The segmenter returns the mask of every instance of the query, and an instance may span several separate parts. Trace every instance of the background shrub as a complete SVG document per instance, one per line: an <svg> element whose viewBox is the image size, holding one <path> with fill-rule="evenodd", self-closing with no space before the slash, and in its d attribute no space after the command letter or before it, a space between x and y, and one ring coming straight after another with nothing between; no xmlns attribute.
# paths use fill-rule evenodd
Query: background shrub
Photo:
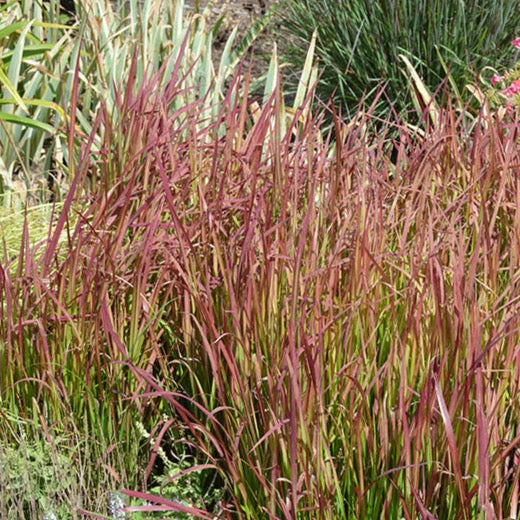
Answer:
<svg viewBox="0 0 520 520"><path fill-rule="evenodd" d="M352 115L364 94L366 104L372 103L380 86L386 84L385 95L378 99L375 114L385 118L390 109L390 101L400 115L404 115L411 107L411 98L402 73L403 64L398 57L399 53L413 56L412 62L431 91L435 90L446 76L444 65L448 67L454 83L460 91L464 84L474 80L476 72L487 66L503 66L511 64L513 50L510 43L520 28L520 3L515 0L505 0L500 2L467 0L372 0L285 0L282 4L279 31L289 42L285 48L285 60L293 71L301 68L305 59L307 44L311 39L313 32L317 30L316 56L324 70L317 91L320 98L326 101L332 96L344 113Z"/></svg>

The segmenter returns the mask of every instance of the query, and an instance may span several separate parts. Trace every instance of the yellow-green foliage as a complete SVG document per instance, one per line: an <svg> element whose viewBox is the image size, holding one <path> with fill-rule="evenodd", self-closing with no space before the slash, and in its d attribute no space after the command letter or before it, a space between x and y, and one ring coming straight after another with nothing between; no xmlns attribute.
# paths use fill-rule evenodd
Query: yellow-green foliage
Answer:
<svg viewBox="0 0 520 520"><path fill-rule="evenodd" d="M52 220L55 222L62 204L41 204L29 207L25 206L23 202L18 194L10 194L10 199L8 204L0 204L0 235L2 239L2 246L10 260L20 252L24 231L24 227L25 219L27 223L29 247L35 246L46 238L49 234L49 226ZM7 195L5 195L3 200L7 200Z"/></svg>

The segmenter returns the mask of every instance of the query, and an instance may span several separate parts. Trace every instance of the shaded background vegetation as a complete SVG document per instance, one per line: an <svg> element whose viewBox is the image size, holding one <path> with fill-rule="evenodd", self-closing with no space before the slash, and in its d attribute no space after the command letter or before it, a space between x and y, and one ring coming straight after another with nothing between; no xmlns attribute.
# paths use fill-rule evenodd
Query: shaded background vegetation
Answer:
<svg viewBox="0 0 520 520"><path fill-rule="evenodd" d="M313 32L317 31L316 56L322 73L316 94L325 104L332 97L346 118L351 118L363 97L368 107L374 100L381 86L385 84L385 93L377 102L374 114L384 119L394 110L402 117L416 119L409 91L403 83L403 62L398 58L401 53L409 58L431 92L435 92L449 73L453 88L467 99L468 95L463 90L465 84L474 82L484 67L497 67L511 66L514 52L509 43L520 32L520 4L515 0L494 1L398 0L283 0L278 33L287 43L282 57L294 72L304 64L307 43L311 39Z"/></svg>

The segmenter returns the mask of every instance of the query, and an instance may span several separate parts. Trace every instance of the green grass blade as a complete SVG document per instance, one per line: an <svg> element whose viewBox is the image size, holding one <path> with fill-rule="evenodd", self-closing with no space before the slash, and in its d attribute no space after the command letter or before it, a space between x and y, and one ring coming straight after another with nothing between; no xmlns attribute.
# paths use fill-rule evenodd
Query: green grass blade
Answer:
<svg viewBox="0 0 520 520"><path fill-rule="evenodd" d="M47 132L52 134L56 131L54 127L46 123L23 116L16 115L3 112L0 112L0 119L7 122L33 128Z"/></svg>
<svg viewBox="0 0 520 520"><path fill-rule="evenodd" d="M419 113L423 112L420 102L421 100L428 109L428 113L434 126L438 124L439 116L439 108L433 99L431 94L419 75L407 57L403 54L399 54L399 58L404 62L409 73L410 77L403 71L403 74L408 77L412 90L415 94L414 99L414 103ZM417 94L422 98L419 101Z"/></svg>
<svg viewBox="0 0 520 520"><path fill-rule="evenodd" d="M7 75L10 84L4 82L6 88L10 91L12 96L16 99L19 98L13 93L18 89L20 78L21 64L24 56L25 40L28 33L33 23L29 22L22 31L16 44ZM26 112L28 112L27 108L23 102L18 105Z"/></svg>
<svg viewBox="0 0 520 520"><path fill-rule="evenodd" d="M317 31L314 31L309 47L301 75L296 94L293 106L295 110L299 108L302 104L307 94L310 84L312 73L314 57L315 45L316 45Z"/></svg>
<svg viewBox="0 0 520 520"><path fill-rule="evenodd" d="M10 93L14 102L19 106L27 113L28 113L27 107L18 93L16 89L7 76L2 68L0 68L0 83L4 86L8 93ZM10 98L4 98L4 102L7 99L12 99Z"/></svg>

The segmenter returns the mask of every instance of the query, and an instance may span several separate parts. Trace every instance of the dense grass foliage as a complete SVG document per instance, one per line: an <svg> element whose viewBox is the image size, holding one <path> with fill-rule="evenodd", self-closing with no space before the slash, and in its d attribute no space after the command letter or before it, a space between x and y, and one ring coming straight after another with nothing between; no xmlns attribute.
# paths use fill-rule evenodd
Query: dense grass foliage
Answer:
<svg viewBox="0 0 520 520"><path fill-rule="evenodd" d="M184 1L125 1L97 0L89 2L77 2L77 18L61 13L58 0L43 3L25 0L0 4L0 84L2 91L0 102L0 205L9 208L12 192L19 192L21 187L25 190L25 199L32 205L63 197L74 175L73 143L67 141L64 130L70 123L70 108L75 104L75 124L85 135L93 135L92 119L104 103L111 112L116 104L116 92L127 78L133 61L138 82L162 69L165 84L175 68L184 76L185 93L174 101L180 107L197 99L204 99L206 117L201 117L201 125L218 114L218 107L224 96L225 86L248 47L265 26L270 14L257 22L238 40L236 29L228 35L218 61L213 59L212 52L222 18L210 25L211 5L202 10L194 17L187 14Z"/></svg>
<svg viewBox="0 0 520 520"><path fill-rule="evenodd" d="M221 70L215 74L202 29L184 23L178 2L170 4L168 24L154 23L168 6L151 0L142 7L151 18L137 16L138 2L131 2L120 30L129 45L109 32L120 16L99 2L80 16L83 41L63 26L62 66L66 67L67 112L56 136L65 157L57 203L23 210L23 193L0 218L0 518L38 518L53 512L59 519L113 516L123 494L129 518L328 519L417 518L460 519L517 517L520 492L519 445L520 321L520 120L514 109L495 114L486 103L480 114L431 99L419 129L393 119L380 124L377 96L367 110L360 107L344 122L336 109L314 111L312 51L305 66L292 108L287 106L274 53L261 100L251 94L254 79L246 64L233 70L230 48ZM35 28L25 23L0 34L6 40ZM169 58L162 61L164 34L175 37ZM25 71L33 70L22 42L17 57ZM21 111L18 99L10 98L2 105ZM28 78L9 71L21 89ZM115 70L124 71L124 82L114 83ZM41 85L55 77L42 70Z"/></svg>
<svg viewBox="0 0 520 520"><path fill-rule="evenodd" d="M416 141L401 127L397 172L384 154L386 136L367 135L368 116L360 113L348 127L336 119L333 149L319 132L321 119L306 110L282 136L280 129L281 92L277 89L252 120L247 99L238 100L239 75L227 94L217 122L199 130L203 105L195 103L170 111L183 85L174 77L165 90L158 78L141 83L135 95L132 73L125 92L119 98L118 119L102 110L92 126L103 128L98 151L86 136L71 188L51 235L39 249L22 245L14 273L7 258L2 265L0 333L2 340L2 403L20 417L30 414L43 424L89 430L130 451L138 420L153 434L151 461L141 477L151 480L157 468L159 446L172 461L185 455L190 465L181 470L216 490L189 503L172 493L147 506L133 504L132 510L188 511L203 519L217 513L226 518L469 518L515 515L519 468L514 463L518 441L519 244L518 209L520 163L518 121L481 119L468 129L451 109L440 113L438 124ZM115 473L136 463L124 455L112 467ZM77 217L60 247L58 237L74 213ZM126 494L154 500L139 489ZM224 139L213 125L226 125ZM82 189L96 178L90 193Z"/></svg>
<svg viewBox="0 0 520 520"><path fill-rule="evenodd" d="M4 2L0 7L0 85L2 94L0 100L0 196L20 191L20 185L24 187L27 201L46 201L44 176L42 170L50 171L55 147L48 144L49 139L58 144L63 135L59 130L66 116L61 102L69 100L61 98L67 85L66 75L74 56L71 40L71 27L63 24L59 16L58 2L51 0L45 9L37 2ZM0 205L5 207L7 198L1 197Z"/></svg>
<svg viewBox="0 0 520 520"><path fill-rule="evenodd" d="M501 67L511 65L512 51L508 46L520 29L520 4L515 0L477 2L473 0L454 1L436 0L377 0L369 2L362 0L284 0L279 18L280 34L288 41L283 60L290 65L290 70L299 70L305 61L305 49L314 31L317 31L316 55L323 70L317 92L320 99L326 103L332 95L336 104L343 108L343 114L349 118L355 113L359 102L365 96L366 103L371 105L382 83L386 85L386 95L380 98L376 111L377 115L384 118L395 109L401 116L414 119L417 114L407 112L412 108L410 90L405 87L403 71L408 78L408 72L398 55L403 54L409 58L430 91L434 92L441 84L449 71L454 87L464 95L463 88L467 83L473 83L484 66Z"/></svg>

